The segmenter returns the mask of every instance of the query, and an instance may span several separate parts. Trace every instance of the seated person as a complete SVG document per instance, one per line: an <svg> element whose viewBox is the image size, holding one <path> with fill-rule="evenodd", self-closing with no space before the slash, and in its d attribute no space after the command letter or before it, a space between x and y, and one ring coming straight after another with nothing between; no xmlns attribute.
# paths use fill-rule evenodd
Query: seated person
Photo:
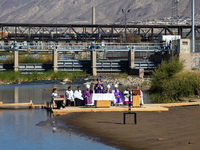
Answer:
<svg viewBox="0 0 200 150"><path fill-rule="evenodd" d="M107 91L106 89L104 93L112 93L110 89L110 85L107 85Z"/></svg>
<svg viewBox="0 0 200 150"><path fill-rule="evenodd" d="M137 90L140 90L140 105L143 105L144 104L143 97L143 93L140 89L138 85L137 87Z"/></svg>
<svg viewBox="0 0 200 150"><path fill-rule="evenodd" d="M55 102L54 101L54 98L57 98L58 97L57 90L55 87L52 92L51 96L52 100L51 98L51 103ZM57 109L61 109L65 108L65 104L63 102L59 101L57 103L56 101Z"/></svg>
<svg viewBox="0 0 200 150"><path fill-rule="evenodd" d="M76 91L74 93L74 97L76 105L77 106L83 106L84 105L84 101L82 95L82 91L81 91L79 86L78 86Z"/></svg>
<svg viewBox="0 0 200 150"><path fill-rule="evenodd" d="M123 92L124 98L124 105L129 105L129 96L130 98L129 94L130 88L128 86L127 89ZM132 104L132 96L131 97L131 106ZM132 94L132 92L130 93Z"/></svg>
<svg viewBox="0 0 200 150"><path fill-rule="evenodd" d="M71 106L74 106L74 102L73 91L72 92L71 87L68 87L68 91L67 89L65 94L66 98L66 106L70 106L71 103Z"/></svg>
<svg viewBox="0 0 200 150"><path fill-rule="evenodd" d="M99 78L98 77L97 82L99 82L95 85L94 89L96 94L97 93L103 93L104 87L102 83L101 85L101 79Z"/></svg>
<svg viewBox="0 0 200 150"><path fill-rule="evenodd" d="M121 92L118 90L118 86L116 83L114 93L116 101L116 104L121 105L123 104Z"/></svg>
<svg viewBox="0 0 200 150"><path fill-rule="evenodd" d="M90 88L90 85L86 85L86 89L87 88L85 92L84 93L84 105L92 105L92 102L90 101L90 97L93 92L92 91Z"/></svg>

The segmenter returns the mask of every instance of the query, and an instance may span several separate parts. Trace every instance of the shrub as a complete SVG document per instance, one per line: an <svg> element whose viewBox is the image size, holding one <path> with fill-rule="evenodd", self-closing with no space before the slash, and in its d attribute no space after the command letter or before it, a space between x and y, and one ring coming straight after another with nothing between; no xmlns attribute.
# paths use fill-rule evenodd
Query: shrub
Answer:
<svg viewBox="0 0 200 150"><path fill-rule="evenodd" d="M140 35L138 35L134 33L129 33L128 35L127 33L127 36L126 40L127 38L127 43L141 43L141 39ZM125 42L125 38L123 36L119 36L121 37L117 38L117 43L122 43L120 42L124 43Z"/></svg>
<svg viewBox="0 0 200 150"><path fill-rule="evenodd" d="M151 99L152 97L153 102L160 102L158 103L166 102L170 102L179 101L180 99L180 98L193 96L195 95L199 95L200 93L200 72L198 71L181 71L162 84L161 87L162 91L154 92L151 95Z"/></svg>
<svg viewBox="0 0 200 150"><path fill-rule="evenodd" d="M178 60L180 59L176 56L172 56L169 61L170 62L167 62L163 60L159 66L154 70L152 76L153 78L151 84L151 91L154 92L160 92L164 89L161 88L163 83L164 83L168 80L174 75L177 73L181 72L183 70L184 66L184 61Z"/></svg>
<svg viewBox="0 0 200 150"><path fill-rule="evenodd" d="M154 103L155 102L160 102L158 103L165 102L172 102L176 101L181 97L187 97L193 94L194 94L194 89L191 87L195 84L191 78L190 80L184 71L184 75L180 76L184 67L184 61L179 60L177 56L172 56L169 61L170 62L162 61L162 62L158 67L158 68L154 70L152 77L153 77L151 84L151 97Z"/></svg>

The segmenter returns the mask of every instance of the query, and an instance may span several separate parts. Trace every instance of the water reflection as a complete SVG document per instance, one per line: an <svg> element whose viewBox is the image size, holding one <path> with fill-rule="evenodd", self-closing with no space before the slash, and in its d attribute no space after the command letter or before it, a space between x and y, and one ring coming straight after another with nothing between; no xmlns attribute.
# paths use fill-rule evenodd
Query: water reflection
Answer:
<svg viewBox="0 0 200 150"><path fill-rule="evenodd" d="M101 149L116 150L116 149L93 141L86 138L75 135L71 132L67 132L59 130L58 129L56 133L53 133L51 127L42 127L34 126L41 121L49 119L49 116L47 115L47 111L40 109L31 109L33 110L27 109L23 109L25 110L0 110L0 134L3 136L0 136L0 141L1 149L29 149L33 150L38 149L67 149L71 150L78 149L88 150L89 149L93 150L94 149L99 150Z"/></svg>

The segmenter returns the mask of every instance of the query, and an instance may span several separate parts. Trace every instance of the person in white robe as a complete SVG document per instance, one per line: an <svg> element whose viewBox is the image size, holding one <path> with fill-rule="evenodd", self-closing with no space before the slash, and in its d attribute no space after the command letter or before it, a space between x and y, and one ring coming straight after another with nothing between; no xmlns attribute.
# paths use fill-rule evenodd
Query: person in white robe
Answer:
<svg viewBox="0 0 200 150"><path fill-rule="evenodd" d="M123 92L124 98L124 105L129 105L129 96L130 98L129 94L130 88L128 86L127 89ZM132 96L131 97L131 106L132 104ZM132 92L130 93L132 94Z"/></svg>
<svg viewBox="0 0 200 150"><path fill-rule="evenodd" d="M79 86L78 86L76 91L74 93L74 97L76 105L77 106L83 106L84 105L84 101L82 93L82 91L81 91Z"/></svg>
<svg viewBox="0 0 200 150"><path fill-rule="evenodd" d="M68 87L68 91L67 89L65 93L66 102L66 106L71 106L69 105L74 106L74 99L73 90L72 92L71 87Z"/></svg>

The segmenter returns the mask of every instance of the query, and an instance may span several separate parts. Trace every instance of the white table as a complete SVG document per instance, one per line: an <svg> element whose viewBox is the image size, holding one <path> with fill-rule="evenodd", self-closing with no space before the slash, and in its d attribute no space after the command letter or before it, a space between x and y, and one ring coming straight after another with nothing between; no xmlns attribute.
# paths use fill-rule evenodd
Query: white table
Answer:
<svg viewBox="0 0 200 150"><path fill-rule="evenodd" d="M90 97L90 100L93 105L94 105L94 101L101 100L107 100L114 101L114 105L116 103L116 99L115 98L114 93L104 93L106 94L102 93L92 93Z"/></svg>

